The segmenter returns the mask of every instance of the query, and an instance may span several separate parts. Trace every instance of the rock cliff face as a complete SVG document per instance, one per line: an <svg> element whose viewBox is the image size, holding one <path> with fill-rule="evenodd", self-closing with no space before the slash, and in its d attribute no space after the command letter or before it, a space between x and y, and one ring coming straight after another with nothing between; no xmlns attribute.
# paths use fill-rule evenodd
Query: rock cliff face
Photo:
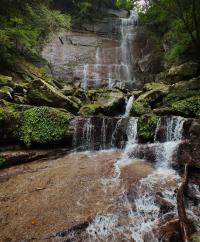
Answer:
<svg viewBox="0 0 200 242"><path fill-rule="evenodd" d="M160 71L160 57L156 54L156 49L153 42L149 40L146 34L138 31L136 27L137 21L137 15L133 12L129 14L125 11L109 11L112 16L91 24L85 24L80 27L75 29L71 32L63 32L54 35L44 48L42 54L44 58L48 61L48 70L53 76L62 78L69 82L73 82L84 88L110 87L117 86L128 88L130 89L141 88L147 80L147 75L150 76Z"/></svg>

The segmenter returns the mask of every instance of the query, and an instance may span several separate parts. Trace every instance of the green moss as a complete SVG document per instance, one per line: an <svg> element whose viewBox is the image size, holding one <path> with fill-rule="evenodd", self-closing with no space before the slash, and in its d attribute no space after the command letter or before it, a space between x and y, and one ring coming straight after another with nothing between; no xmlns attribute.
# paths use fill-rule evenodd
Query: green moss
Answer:
<svg viewBox="0 0 200 242"><path fill-rule="evenodd" d="M56 108L44 107L35 107L24 112L23 117L23 119L21 131L21 139L25 144L30 145L33 143L45 143L57 141L62 140L64 137L70 121L72 118L71 114L62 110L54 109Z"/></svg>
<svg viewBox="0 0 200 242"><path fill-rule="evenodd" d="M6 158L0 155L0 168L4 166L6 162Z"/></svg>
<svg viewBox="0 0 200 242"><path fill-rule="evenodd" d="M87 104L81 107L80 111L79 109L79 114L82 115L94 115L98 114L101 110L101 108L98 104L94 103L95 104Z"/></svg>
<svg viewBox="0 0 200 242"><path fill-rule="evenodd" d="M191 238L191 242L200 242L200 233L198 232L194 234L193 234Z"/></svg>
<svg viewBox="0 0 200 242"><path fill-rule="evenodd" d="M141 102L137 101L133 104L130 114L132 116L136 116L134 115L139 116L145 114L151 113L152 110L151 109L150 105L146 102Z"/></svg>
<svg viewBox="0 0 200 242"><path fill-rule="evenodd" d="M15 138L19 137L20 118L20 113L15 111L15 109L11 106L5 106L7 107L0 108L0 133L1 139L4 139Z"/></svg>
<svg viewBox="0 0 200 242"><path fill-rule="evenodd" d="M7 76L5 76L0 74L0 86L8 85L11 84L12 78L13 77Z"/></svg>
<svg viewBox="0 0 200 242"><path fill-rule="evenodd" d="M171 105L172 110L177 112L185 116L200 117L200 96L196 96L188 98L187 98L183 100L173 102Z"/></svg>
<svg viewBox="0 0 200 242"><path fill-rule="evenodd" d="M158 116L151 114L150 115L146 115L139 117L138 122L138 136L139 140L145 141L147 142L149 141L153 141L156 127L159 118L158 117Z"/></svg>

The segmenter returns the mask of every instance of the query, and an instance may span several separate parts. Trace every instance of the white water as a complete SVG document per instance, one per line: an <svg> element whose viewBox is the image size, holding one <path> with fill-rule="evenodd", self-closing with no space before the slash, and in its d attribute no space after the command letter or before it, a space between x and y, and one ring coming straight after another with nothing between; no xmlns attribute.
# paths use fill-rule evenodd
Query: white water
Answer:
<svg viewBox="0 0 200 242"><path fill-rule="evenodd" d="M121 183L121 191L122 195L118 209L115 213L97 215L96 217L87 229L87 234L88 232L90 242L99 241L129 241L142 242L146 241L151 242L158 242L158 234L154 231L158 230L160 220L165 216L161 214L160 206L156 200L156 193L161 193L163 198L172 204L174 208L171 212L176 213L176 198L175 189L177 188L180 181L180 176L171 168L170 164L173 156L182 138L184 119L180 117L173 117L167 120L166 133L166 141L162 143L157 142L157 134L162 123L160 119L156 128L155 139L156 143L154 144L155 148L156 164L154 172L139 181L136 187L133 188L134 194L134 203L129 201L120 179L120 167L129 159L128 155L130 149L137 149L140 144L137 143L137 119L135 118L130 119L127 131L128 137L128 141L122 158L115 163L115 172L114 176L117 187ZM125 220L126 222L120 223Z"/></svg>
<svg viewBox="0 0 200 242"><path fill-rule="evenodd" d="M129 116L131 109L133 105L134 99L135 101L134 96L131 96L128 100L126 106L126 108L124 116L127 117Z"/></svg>
<svg viewBox="0 0 200 242"><path fill-rule="evenodd" d="M131 50L129 44L130 41L133 37L133 33L138 17L134 11L130 11L130 14L128 18L121 18L120 31L119 29L121 35L120 46L113 48L112 53L114 56L114 63L106 63L103 61L107 53L108 49L103 49L102 47L98 47L96 52L95 59L95 64L89 64L87 63L83 65L83 71L82 88L87 89L92 82L92 88L98 88L101 84L101 80L106 81L107 86L110 90L114 85L122 87L127 83L132 83L135 81L134 78L133 68L131 60Z"/></svg>

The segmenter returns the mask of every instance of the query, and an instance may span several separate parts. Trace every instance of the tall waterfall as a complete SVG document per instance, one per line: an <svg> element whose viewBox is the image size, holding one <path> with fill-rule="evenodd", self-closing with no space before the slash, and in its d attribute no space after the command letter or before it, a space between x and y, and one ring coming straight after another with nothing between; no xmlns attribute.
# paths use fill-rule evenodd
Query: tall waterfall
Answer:
<svg viewBox="0 0 200 242"><path fill-rule="evenodd" d="M133 37L134 28L137 23L138 16L135 11L130 11L130 14L128 18L121 18L120 21L119 31L120 35L120 46L116 46L112 51L112 55L116 58L107 64L104 59L107 54L108 49L103 48L101 46L97 48L95 58L95 64L87 64L89 63L84 64L83 69L82 81L81 82L82 88L86 89L90 87L94 88L98 88L102 85L111 88L114 86L124 87L126 84L130 84L135 82L134 76L131 53L131 49L130 42Z"/></svg>

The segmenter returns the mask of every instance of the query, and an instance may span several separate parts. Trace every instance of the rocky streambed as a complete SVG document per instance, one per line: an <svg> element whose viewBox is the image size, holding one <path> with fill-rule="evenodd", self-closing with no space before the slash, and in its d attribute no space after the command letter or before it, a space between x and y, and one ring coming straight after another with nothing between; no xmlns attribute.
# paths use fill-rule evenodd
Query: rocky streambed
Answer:
<svg viewBox="0 0 200 242"><path fill-rule="evenodd" d="M32 163L21 165L0 171L0 179L1 183L0 194L1 194L0 201L1 207L0 218L0 241L59 241L60 236L56 234L81 224L89 224L98 213L110 213L116 211L117 201L122 194L121 186L116 186L115 169L114 165L116 160L120 158L122 152L116 151L101 151L97 152L91 152L73 153L54 160L38 160ZM153 171L151 165L145 162L132 162L123 168L119 179L123 179L123 186L128 188L140 179ZM63 240L61 235L60 241Z"/></svg>

